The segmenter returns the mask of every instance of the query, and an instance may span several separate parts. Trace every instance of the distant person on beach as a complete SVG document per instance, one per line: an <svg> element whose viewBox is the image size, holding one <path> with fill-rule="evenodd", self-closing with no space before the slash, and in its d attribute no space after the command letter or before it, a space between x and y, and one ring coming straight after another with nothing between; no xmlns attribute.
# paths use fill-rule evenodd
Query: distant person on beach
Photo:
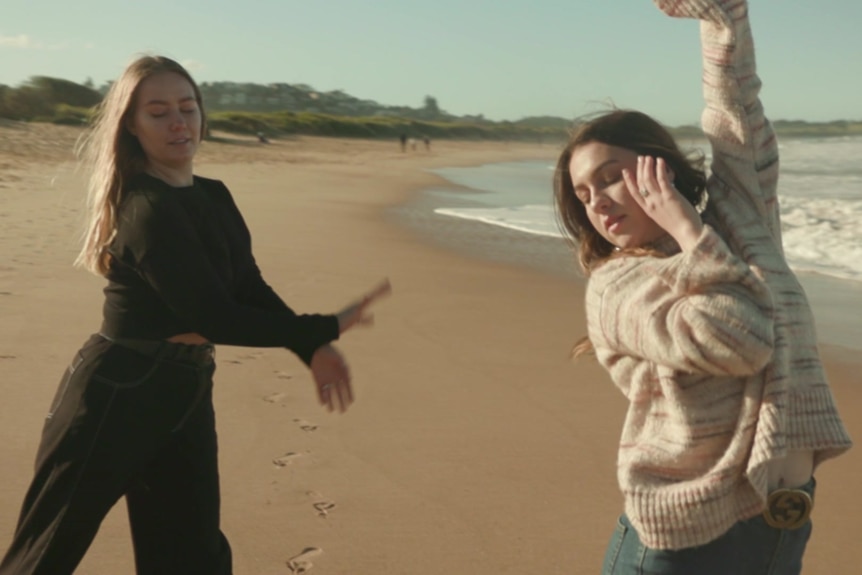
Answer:
<svg viewBox="0 0 862 575"><path fill-rule="evenodd" d="M423 139L426 151L430 152L431 150L431 141L429 137L424 135Z"/></svg>
<svg viewBox="0 0 862 575"><path fill-rule="evenodd" d="M764 115L745 0L657 0L656 4L669 16L700 19L706 105L702 125L712 147L711 175L707 179L702 158L684 155L666 128L641 112L617 110L585 120L578 126L558 160L555 175L556 209L561 222L577 246L579 261L589 277L586 298L588 336L575 346L575 356L592 351L630 402L618 450L618 479L625 507L608 546L602 574L798 575L812 526L809 516L815 500L814 472L821 463L850 449L851 441L840 418L819 357L813 319L806 296L783 256L777 196L778 146L772 127Z"/></svg>
<svg viewBox="0 0 862 575"><path fill-rule="evenodd" d="M212 399L214 344L291 349L310 369L320 404L343 412L354 401L348 365L332 342L354 326L370 322L370 305L390 291L388 281L334 315L299 315L289 308L263 279L252 254L250 233L225 184L193 174L193 162L206 123L199 89L185 69L166 57L142 57L131 64L107 94L83 151L90 160L89 225L77 264L107 279L102 326L73 356L48 411L36 459L35 474L23 504L13 541L0 566L0 575L66 575L74 572L109 510L125 495L138 575L231 574L231 549L221 530L216 434Z"/></svg>
<svg viewBox="0 0 862 575"><path fill-rule="evenodd" d="M406 147L408 138L407 135L402 133L399 139L400 139L401 151L404 152L406 151Z"/></svg>

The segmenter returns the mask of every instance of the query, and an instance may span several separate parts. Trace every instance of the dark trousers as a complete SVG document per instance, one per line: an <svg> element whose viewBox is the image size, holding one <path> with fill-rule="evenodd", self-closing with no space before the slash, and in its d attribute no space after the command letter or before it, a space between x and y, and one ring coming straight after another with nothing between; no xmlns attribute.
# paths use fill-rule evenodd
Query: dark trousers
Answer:
<svg viewBox="0 0 862 575"><path fill-rule="evenodd" d="M228 575L232 572L230 547L219 527L219 491L215 423L212 402L212 376L215 368L211 346L192 346L159 342L113 342L95 334L83 345L64 374L49 412L36 459L35 476L25 498L13 542L0 566L0 575L61 575L73 573L95 536L103 519L118 499L125 495L132 532L136 567L138 575Z"/></svg>

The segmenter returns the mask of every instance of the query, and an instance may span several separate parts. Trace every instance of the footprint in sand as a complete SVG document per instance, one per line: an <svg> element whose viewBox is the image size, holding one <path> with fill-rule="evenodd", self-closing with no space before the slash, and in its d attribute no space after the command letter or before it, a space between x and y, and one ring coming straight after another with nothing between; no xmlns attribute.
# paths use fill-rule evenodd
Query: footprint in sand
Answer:
<svg viewBox="0 0 862 575"><path fill-rule="evenodd" d="M17 356L11 355L0 355L0 359L16 359Z"/></svg>
<svg viewBox="0 0 862 575"><path fill-rule="evenodd" d="M319 516L325 518L327 517L329 512L336 507L335 502L323 500L324 501L318 501L313 503L313 507L317 510Z"/></svg>
<svg viewBox="0 0 862 575"><path fill-rule="evenodd" d="M314 547L307 547L299 554L291 558L287 562L287 566L293 574L294 573L299 574L308 572L313 567L313 563L309 560L313 557L319 556L322 552L322 549Z"/></svg>
<svg viewBox="0 0 862 575"><path fill-rule="evenodd" d="M285 467L289 465L299 458L303 457L305 455L302 453L292 452L288 452L284 455L279 457L272 460L274 465L279 468Z"/></svg>
<svg viewBox="0 0 862 575"><path fill-rule="evenodd" d="M283 392L275 392L263 397L263 401L270 403L277 403L284 399L288 395Z"/></svg>
<svg viewBox="0 0 862 575"><path fill-rule="evenodd" d="M275 373L278 379L283 379L287 380L288 379L292 379L292 375L286 372L282 371L277 371L273 372Z"/></svg>
<svg viewBox="0 0 862 575"><path fill-rule="evenodd" d="M318 426L314 424L304 420L300 419L294 419L294 422L298 424L301 430L308 432L312 432L316 430Z"/></svg>

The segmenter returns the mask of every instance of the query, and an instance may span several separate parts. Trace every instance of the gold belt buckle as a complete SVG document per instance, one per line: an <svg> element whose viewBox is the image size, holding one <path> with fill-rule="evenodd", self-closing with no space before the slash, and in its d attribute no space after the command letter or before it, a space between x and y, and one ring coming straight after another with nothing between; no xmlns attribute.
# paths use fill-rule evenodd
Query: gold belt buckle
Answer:
<svg viewBox="0 0 862 575"><path fill-rule="evenodd" d="M794 530L801 527L807 522L813 508L813 499L809 493L801 489L779 489L769 494L763 515L767 523L774 528Z"/></svg>

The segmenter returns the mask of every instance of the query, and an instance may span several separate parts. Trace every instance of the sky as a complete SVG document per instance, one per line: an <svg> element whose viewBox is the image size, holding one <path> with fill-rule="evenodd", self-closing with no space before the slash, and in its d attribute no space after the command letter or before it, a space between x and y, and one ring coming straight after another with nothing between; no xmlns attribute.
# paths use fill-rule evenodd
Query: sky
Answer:
<svg viewBox="0 0 862 575"><path fill-rule="evenodd" d="M356 97L390 105L422 106L426 95L435 97L441 109L457 115L480 114L492 120L514 120L528 116L551 115L571 118L609 105L639 109L670 125L698 123L702 104L698 23L665 17L650 0L225 0L0 0L0 84L16 86L35 75L58 77L82 83L89 78L97 85L116 78L135 56L146 53L167 55L185 64L198 82L217 81L306 84L319 91L342 90ZM757 51L758 70L764 84L761 96L770 118L818 121L862 118L862 1L852 0L751 0L750 13Z"/></svg>

